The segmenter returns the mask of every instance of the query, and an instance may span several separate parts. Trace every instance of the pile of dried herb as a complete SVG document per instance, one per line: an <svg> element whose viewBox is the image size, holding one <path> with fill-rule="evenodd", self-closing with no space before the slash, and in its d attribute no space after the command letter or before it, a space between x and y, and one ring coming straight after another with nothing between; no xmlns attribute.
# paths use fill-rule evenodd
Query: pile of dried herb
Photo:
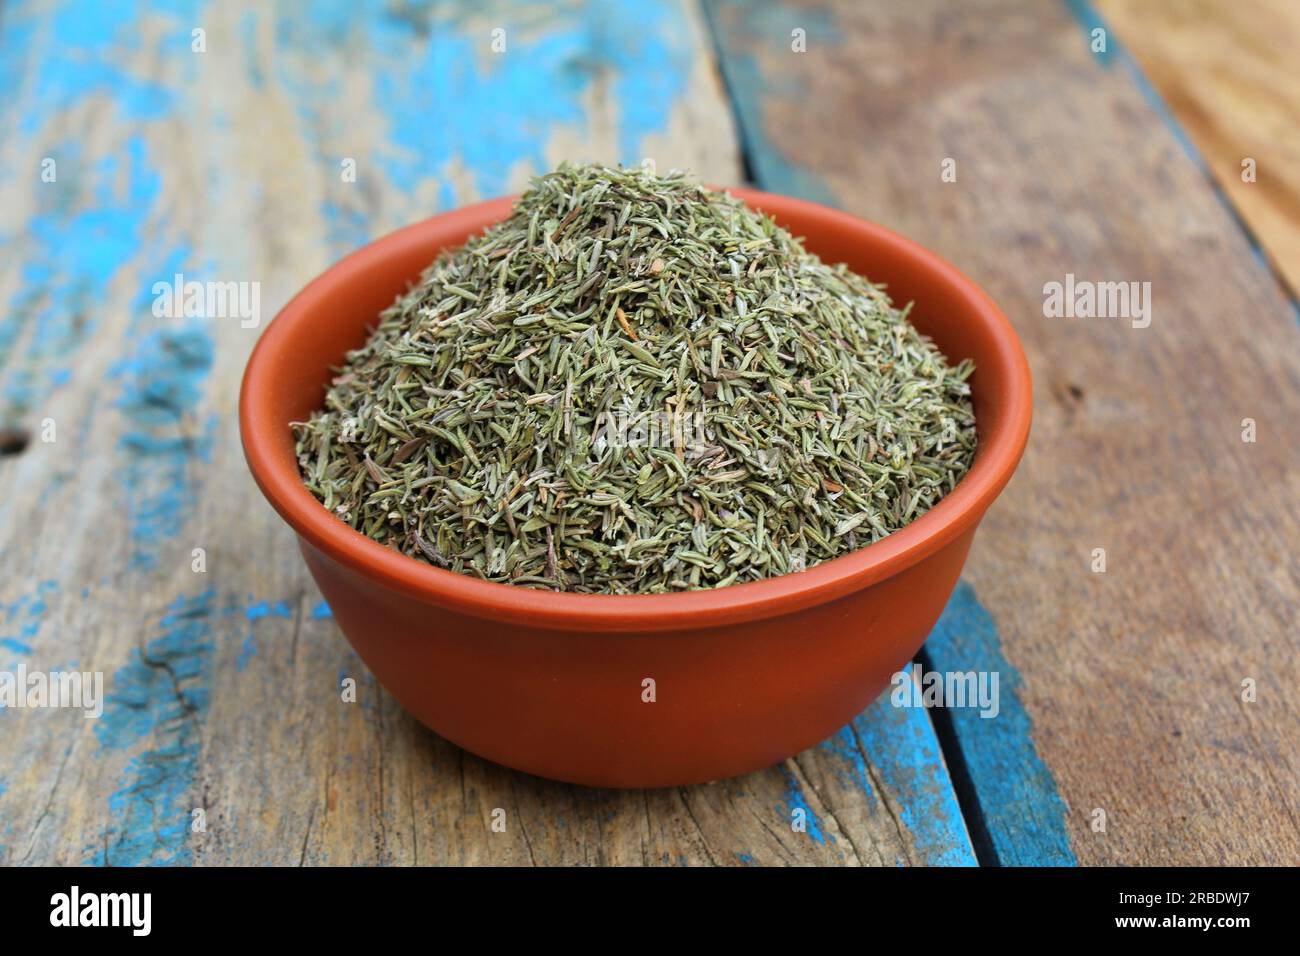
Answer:
<svg viewBox="0 0 1300 956"><path fill-rule="evenodd" d="M568 164L534 181L509 218L431 264L415 287L384 312L368 344L348 356L319 413L295 428L305 485L339 518L375 540L434 565L494 581L580 592L643 593L719 586L792 572L866 545L904 526L935 504L969 470L976 443L966 361L953 368L876 286L842 266L826 265L771 220L681 175Z"/></svg>

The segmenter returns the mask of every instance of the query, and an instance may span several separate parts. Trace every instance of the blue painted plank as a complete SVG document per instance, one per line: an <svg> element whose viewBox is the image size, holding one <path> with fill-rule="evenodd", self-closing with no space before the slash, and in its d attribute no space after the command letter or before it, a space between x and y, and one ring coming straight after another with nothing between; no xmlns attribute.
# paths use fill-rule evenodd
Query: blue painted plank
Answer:
<svg viewBox="0 0 1300 956"><path fill-rule="evenodd" d="M1041 758L1034 743L1032 723L1019 697L1022 679L1003 653L994 619L979 602L971 585L961 582L924 647L929 670L947 673L998 674L998 705L996 714L987 720L976 708L949 708L944 712L954 726L958 746L982 820L978 824L988 835L998 862L1003 865L1074 865L1076 861L1065 825L1067 811L1052 774Z"/></svg>
<svg viewBox="0 0 1300 956"><path fill-rule="evenodd" d="M201 758L202 726L209 704L215 591L209 590L175 600L154 626L154 635L111 679L112 690L103 716L95 725L96 740L106 749L134 751L118 789L108 797L108 823L102 837L85 845L85 862L103 865L136 866L188 863L192 853L188 838L195 799L191 789Z"/></svg>
<svg viewBox="0 0 1300 956"><path fill-rule="evenodd" d="M1051 775L1036 756L1029 721L1014 692L1019 680L1002 654L991 618L979 605L968 585L961 585L926 647L939 671L1002 671L1007 677L1006 720L983 721L974 709L950 709L958 734L949 746L958 749L957 759L968 754L971 771L978 781L970 806L980 821L964 821L949 777L941 797L932 788L906 788L919 802L927 794L934 803L929 833L935 847L943 847L945 837L956 847L966 836L968 824L985 823L995 833L988 862L1073 863L1064 824L1064 810ZM796 154L770 134L767 117L776 99L795 104L818 93L807 84L809 70L777 70L771 65L792 56L792 31L803 30L808 44L835 47L853 44L853 34L827 10L810 11L778 3L754 5L740 0L711 0L706 4L756 186L840 207L846 203ZM878 758L895 767L901 781L916 773L938 775L940 745L929 716L913 717L910 727L882 730L874 739L894 745ZM869 712L873 723L888 728L886 696ZM995 810L984 801L1012 797L1017 799ZM825 135L838 141L844 130L827 128ZM1028 813L1030 822L1022 826L1017 815ZM997 774L1000 779L984 781L984 774ZM818 153L810 144L803 143L809 155ZM907 714L924 715L924 711L903 710Z"/></svg>
<svg viewBox="0 0 1300 956"><path fill-rule="evenodd" d="M880 775L882 785L900 797L899 818L914 843L921 860L927 865L974 866L978 861L930 716L924 708L897 707L886 692L846 729L859 744L862 760L854 761L855 769L865 777L867 763ZM848 745L843 730L831 746Z"/></svg>

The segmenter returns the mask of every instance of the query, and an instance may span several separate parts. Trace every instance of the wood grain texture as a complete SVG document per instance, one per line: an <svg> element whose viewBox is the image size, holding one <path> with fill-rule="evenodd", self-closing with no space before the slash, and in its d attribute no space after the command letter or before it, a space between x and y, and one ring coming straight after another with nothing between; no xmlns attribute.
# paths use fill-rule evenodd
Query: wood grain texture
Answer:
<svg viewBox="0 0 1300 956"><path fill-rule="evenodd" d="M1291 305L1229 210L1127 71L1091 51L1079 4L1002 0L976 5L810 0L786 6L710 2L726 74L760 178L831 200L926 244L976 279L1005 310L1026 345L1036 382L1034 431L1021 470L981 526L955 606L926 647L932 668L1012 670L1012 708L991 721L953 711L952 724L980 814L970 821L1005 863L1076 857L1082 864L1293 863L1300 859L1297 752L1295 610L1300 602L1300 465L1293 440L1300 409L1300 355ZM1047 318L1044 286L1069 274L1083 280L1151 282L1152 323L1144 329L1123 318ZM795 29L806 30L806 53L791 50ZM1243 442L1243 419L1254 419L1258 440ZM1096 547L1106 551L1106 572L1091 571ZM1259 689L1254 703L1241 698L1247 678ZM942 181L945 160L955 161L956 181Z"/></svg>
<svg viewBox="0 0 1300 956"><path fill-rule="evenodd" d="M1295 64L1300 48L1300 4L1279 0L1246 4L1217 0L1190 0L1178 3L1153 3L1136 0L1097 0L1096 7L1131 53L1203 157L1208 170L1247 223L1275 270L1283 276L1293 298L1300 293L1300 73ZM1255 160L1255 181L1243 181L1243 160Z"/></svg>
<svg viewBox="0 0 1300 956"><path fill-rule="evenodd" d="M927 715L878 705L826 743L762 774L678 792L610 793L547 783L477 760L421 728L378 687L342 638L305 571L291 534L259 496L242 462L234 410L243 363L258 333L232 315L171 318L154 314L155 282L258 282L262 322L325 265L372 237L436 211L516 189L560 158L653 159L725 183L742 178L734 131L699 10L689 3L520 5L460 3L164 4L5 4L0 13L0 74L14 99L0 111L0 267L0 429L27 439L26 449L0 459L0 669L104 671L109 699L99 721L69 710L0 710L0 863L438 863L821 864L973 863L973 852ZM342 702L339 687L349 676L358 682L357 703ZM44 158L55 160L54 181L41 181ZM192 832L194 809L205 811L205 831ZM490 49L496 29L504 29L505 53Z"/></svg>

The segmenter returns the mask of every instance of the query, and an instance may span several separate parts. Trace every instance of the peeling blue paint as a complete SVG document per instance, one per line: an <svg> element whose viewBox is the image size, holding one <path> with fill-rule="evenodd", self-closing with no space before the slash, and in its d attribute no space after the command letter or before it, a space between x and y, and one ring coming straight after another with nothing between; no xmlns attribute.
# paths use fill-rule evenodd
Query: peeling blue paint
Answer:
<svg viewBox="0 0 1300 956"><path fill-rule="evenodd" d="M215 593L211 590L195 596L178 598L156 624L159 635L133 654L131 660L113 675L103 716L96 722L95 735L100 746L108 751L129 749L147 740L147 748L131 757L118 789L109 798L103 840L85 847L86 863L130 866L189 863L191 853L186 841L196 795L190 791L199 766L201 743L200 725L209 707L208 673L213 648L210 623Z"/></svg>
<svg viewBox="0 0 1300 956"><path fill-rule="evenodd" d="M289 619L293 618L293 612L288 603L279 600L273 604L265 601L251 603L245 608L244 615L250 625L260 620L270 617ZM243 672L252 658L256 655L258 646L255 629L250 628L242 643L236 662L236 667L239 672Z"/></svg>
<svg viewBox="0 0 1300 956"><path fill-rule="evenodd" d="M986 671L999 673L1000 709L997 718L982 718L974 708L953 708L948 710L980 809L999 862L1005 865L1075 865L1076 861L1065 825L1067 809L1059 794L1054 779L1035 747L1031 721L1018 695L1024 681L1003 654L994 620L979 602L970 584L960 582L925 647L933 671Z"/></svg>
<svg viewBox="0 0 1300 956"><path fill-rule="evenodd" d="M254 632L250 630L245 636L240 646L240 650L236 660L236 670L241 673L245 670L248 664L257 653L257 645L256 636Z"/></svg>
<svg viewBox="0 0 1300 956"><path fill-rule="evenodd" d="M245 617L248 621L253 622L269 617L292 618L292 611L287 602L278 600L273 606L270 602L260 601L247 606L245 610Z"/></svg>
<svg viewBox="0 0 1300 956"><path fill-rule="evenodd" d="M333 618L332 611L328 604L322 600L315 605L310 613L311 620L324 620Z"/></svg>
<svg viewBox="0 0 1300 956"><path fill-rule="evenodd" d="M444 209L507 191L513 173L522 166L540 174L551 166L545 152L552 135L566 127L585 128L589 121L585 95L601 80L613 100L618 156L584 157L640 163L648 136L662 133L686 91L693 54L677 0L652 0L634 5L586 0L548 10L545 30L529 28L537 14L532 4L494 12L492 23L470 28L453 14L433 10L438 20L430 30L393 14L386 0L336 0L315 5L310 20L286 13L276 24L277 44L288 49L364 43L372 70L374 104L388 124L382 147L369 156L370 143L358 143L352 153L361 169L378 168L388 182L409 193L429 178L439 177L438 206ZM280 57L277 64L281 83L296 94L306 127L316 130L330 121L312 111L331 108L337 84L294 75L292 58ZM490 28L505 29L506 53L493 54ZM467 179L476 195L459 195L453 183L453 168ZM326 212L343 215L337 204L327 203ZM321 157L337 169L338 156Z"/></svg>
<svg viewBox="0 0 1300 956"><path fill-rule="evenodd" d="M110 96L124 119L149 121L164 117L173 106L173 95L164 85L142 78L130 67L135 57L143 53L140 22L143 6L131 2L79 4L68 1L47 9L38 5L6 4L3 22L7 52L0 74L14 83L7 89L22 89L24 79L33 84L19 101L24 107L17 117L17 129L24 136L34 135L59 111L73 107L97 92ZM151 12L176 14L173 24L183 37L168 31L162 38L163 43L183 42L185 52L189 53L189 24L195 23L196 2L172 2L148 5Z"/></svg>
<svg viewBox="0 0 1300 956"><path fill-rule="evenodd" d="M193 418L214 359L211 336L199 323L161 329L147 336L134 355L112 367L110 378L122 380L122 392L116 406L127 418L129 427L118 442L124 458L118 476L127 493L127 512L132 541L131 562L135 568L151 569L156 565L158 545L178 535L197 503L197 478L192 472L195 461L207 462L217 422L214 415L203 426Z"/></svg>
<svg viewBox="0 0 1300 956"><path fill-rule="evenodd" d="M782 804L783 814L781 822L782 827L791 828L795 821L794 814L796 810L802 811L807 835L820 844L826 844L825 835L821 829L816 815L807 802L795 774L786 765L782 765L781 771L787 785Z"/></svg>
<svg viewBox="0 0 1300 956"><path fill-rule="evenodd" d="M7 3L0 15L5 41L0 47L0 88L17 92L11 109L0 112L0 135L7 141L37 141L25 151L55 162L56 180L43 182L41 164L23 172L31 181L37 209L28 220L9 219L0 235L0 250L21 249L21 255L5 255L4 260L21 265L21 282L0 318L0 413L19 419L71 378L71 368L47 368L54 361L64 362L93 334L112 279L127 260L150 249L146 227L159 191L159 178L145 161L145 142L137 134L92 165L86 161L79 141L42 142L47 124L54 128L63 113L101 95L106 122L114 128L160 121L174 108L172 93L152 81L141 80L130 64L142 53L141 9L131 3L89 4L62 3L49 8ZM162 25L170 14L177 29L193 21L194 2L148 7ZM165 52L171 35L166 29L151 35Z"/></svg>
<svg viewBox="0 0 1300 956"><path fill-rule="evenodd" d="M115 272L141 248L145 221L159 190L158 178L146 165L143 142L133 138L127 145L123 175L119 175L116 158L92 171L80 170L80 146L72 143L54 151L59 179L54 183L40 183L36 171L32 172L38 212L28 221L12 221L13 228L0 235L0 249L22 245L22 281L0 323L0 366L11 360L15 363L5 376L3 397L15 416L30 408L71 377L71 370L61 364L89 338L100 322L99 313Z"/></svg>
<svg viewBox="0 0 1300 956"><path fill-rule="evenodd" d="M251 84L257 90L262 90L266 84L256 57L253 53L257 48L257 10L250 9L246 11L241 18L239 26L240 42L248 57Z"/></svg>
<svg viewBox="0 0 1300 956"><path fill-rule="evenodd" d="M0 259L21 264L21 283L0 317L0 416L21 420L77 374L72 359L98 328L113 282L127 263L138 262L146 277L153 268L165 276L180 270L188 259L188 248L161 240L155 216L162 178L149 162L145 131L176 109L176 93L157 82L141 79L133 63L146 54L190 60L189 35L199 4L187 1L160 3L5 5L1 14L5 42L0 48L0 75L5 89L16 91L13 108L0 113L0 130L8 142L27 140L26 154L47 157L56 163L54 182L44 182L40 165L29 170L36 211L27 220L9 220L0 236L0 249L21 251ZM182 459L190 450L190 439L155 422L156 383L169 372L161 361L147 366L151 341L142 350L146 367L127 368L128 388L120 406L136 419L121 442L128 461L116 471L126 486L132 533L131 565L152 567L154 542L174 533L188 507ZM107 153L91 161L77 139L43 143L46 129L66 129L60 118L98 98L105 127L132 134L113 141ZM129 304L133 331L149 304L147 284ZM90 427L98 408L91 404L78 423L83 434ZM147 13L155 29L141 30L142 15ZM202 449L207 435L194 440Z"/></svg>
<svg viewBox="0 0 1300 956"><path fill-rule="evenodd" d="M15 600L5 605L0 605L0 647L16 655L27 656L33 654L33 643L39 634L49 609L49 599L59 591L56 580L46 579L37 584L35 589L21 595Z"/></svg>
<svg viewBox="0 0 1300 956"><path fill-rule="evenodd" d="M978 863L930 718L925 709L893 707L887 692L840 733L822 745L839 755L851 769L854 781L877 803L882 797L874 793L869 777L868 762L879 776L882 787L899 803L895 811L922 862L927 865L974 866Z"/></svg>
<svg viewBox="0 0 1300 956"><path fill-rule="evenodd" d="M730 0L726 3L704 5L715 38L722 47L719 62L737 119L738 133L756 185L765 190L799 197L828 205L838 205L835 195L819 177L805 169L768 137L764 108L775 97L802 99L807 92L796 87L788 75L766 72L749 50L753 48L772 50L774 61L791 55L792 29L798 26L808 31L808 43L838 43L838 31L828 18L813 11L790 12L781 5L748 5ZM732 26L750 42L736 44ZM725 14L714 6L736 8ZM720 17L727 17L727 29L723 29Z"/></svg>

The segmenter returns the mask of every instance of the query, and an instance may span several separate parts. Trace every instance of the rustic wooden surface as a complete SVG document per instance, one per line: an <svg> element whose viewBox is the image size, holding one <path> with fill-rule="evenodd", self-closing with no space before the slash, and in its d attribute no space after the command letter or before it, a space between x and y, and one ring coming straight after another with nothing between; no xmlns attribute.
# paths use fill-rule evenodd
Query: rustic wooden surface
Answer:
<svg viewBox="0 0 1300 956"><path fill-rule="evenodd" d="M3 4L0 22L0 250L0 668L104 670L111 700L97 722L70 711L0 711L0 863L436 863L824 864L969 863L1297 863L1296 748L1297 465L1292 426L1300 407L1295 308L1214 186L1213 174L1280 271L1293 261L1294 138L1276 134L1283 105L1240 102L1244 85L1277 94L1279 3L1229 34L1203 80L1179 65L1204 34L1185 22L1152 38L1150 6L1104 0L1109 25L1086 0L992 0L977 9L918 1L684 4L336 4L174 3ZM943 253L986 287L1020 330L1037 379L1036 427L1023 468L986 520L961 585L921 658L928 668L997 671L1003 679L1000 716L894 709L883 699L832 739L771 771L701 787L645 793L598 792L543 782L475 759L417 726L368 676L322 605L287 532L246 477L233 412L241 366L258 332L231 318L171 320L151 315L152 283L172 278L260 282L263 322L314 273L361 242L424 215L514 188L564 156L690 166L714 182L742 180L740 144L758 186L833 203L887 224ZM1044 317L1042 287L1065 276L1153 283L1153 324ZM1260 159L1260 190L1238 189L1221 167L1237 151ZM1191 133L1184 134L1124 49L1132 48ZM358 703L341 703L338 683L357 677ZM1090 50L1091 30L1113 30L1106 51ZM1258 441L1242 443L1242 418L1257 421ZM1107 572L1090 571L1096 547L1106 548ZM1241 701L1244 678L1257 681L1258 701ZM193 548L206 549L207 571L192 571ZM191 52L194 28L205 29L206 53ZM193 809L206 810L206 831L191 832ZM956 182L941 181L943 160L956 160ZM791 831L792 812L807 814L807 833Z"/></svg>
<svg viewBox="0 0 1300 956"><path fill-rule="evenodd" d="M1119 44L1093 53L1091 30L1108 28L1089 4L1001 0L958 8L933 0L863 3L809 1L796 9L723 2L709 5L752 167L762 186L820 197L895 228L946 256L983 285L1010 316L1028 350L1036 384L1034 432L1021 470L983 524L953 606L926 646L927 661L936 669L998 669L1017 692L995 721L949 712L961 759L954 777L972 792L970 830L1005 862L1068 861L1129 864L1296 863L1300 858L1296 614L1300 601L1300 463L1294 446L1300 406L1300 358L1294 307L1163 112L1155 107ZM1045 318L1044 285L1068 274L1087 280L1152 282L1153 320L1147 329L1124 320ZM806 29L807 52L791 52L791 30ZM956 160L956 182L941 181L944 159ZM1095 548L1106 549L1106 572L1092 572ZM1257 442L1242 442L1246 418L1256 421ZM1257 701L1241 699L1245 679L1256 681ZM1257 144L1229 143L1224 149L1248 154ZM1219 128L1230 140L1240 128L1227 120Z"/></svg>
<svg viewBox="0 0 1300 956"><path fill-rule="evenodd" d="M1300 4L1280 2L1242 4L1231 0L1183 0L1177 3L1140 0L1098 0L1097 8L1116 31L1199 152L1209 172L1259 240L1262 251L1284 279L1293 297L1300 293L1300 135L1300 68ZM1243 180L1243 161L1254 159L1254 181Z"/></svg>
<svg viewBox="0 0 1300 956"><path fill-rule="evenodd" d="M258 495L241 458L234 410L241 367L258 333L233 318L171 319L152 314L152 283L172 280L259 282L263 323L315 273L356 245L416 218L514 188L565 156L689 166L713 182L743 179L733 122L701 11L689 3L517 5L356 3L186 3L4 4L0 11L0 77L9 96L0 113L0 431L0 669L104 671L110 700L99 721L65 709L0 711L0 864L298 863L969 864L976 860L929 716L878 703L835 737L781 766L734 781L674 791L611 793L550 784L476 760L418 726L372 681L335 626L303 567L290 533ZM358 703L341 702L339 682L358 679ZM505 29L505 53L490 49L495 28ZM41 181L44 159L55 160L55 181ZM794 812L806 814L807 833L791 830ZM356 161L355 183L340 176L346 160ZM191 828L193 810L205 811L204 832ZM205 549L206 570L193 570L196 548ZM201 27L206 51L191 49Z"/></svg>

